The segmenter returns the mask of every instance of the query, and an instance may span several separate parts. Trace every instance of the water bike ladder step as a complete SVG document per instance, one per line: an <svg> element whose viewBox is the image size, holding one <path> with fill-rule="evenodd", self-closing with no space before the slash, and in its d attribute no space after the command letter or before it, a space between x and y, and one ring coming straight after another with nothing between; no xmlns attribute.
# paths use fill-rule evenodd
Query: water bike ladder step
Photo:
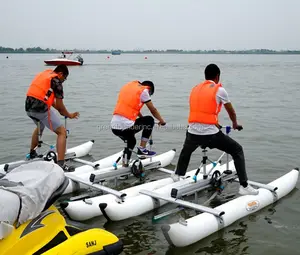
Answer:
<svg viewBox="0 0 300 255"><path fill-rule="evenodd" d="M197 211L206 212L214 215L218 217L220 217L226 213L223 211L221 211L211 208L197 204L186 201L180 199L176 199L171 197L168 197L158 193L152 191L146 190L140 190L140 192L141 194L149 196L153 198L164 200L168 202L169 202L180 205L184 207L185 207L196 210Z"/></svg>
<svg viewBox="0 0 300 255"><path fill-rule="evenodd" d="M119 169L113 170L106 172L96 174L92 173L90 176L90 182L94 183L98 183L102 181L115 178L120 176L127 175L131 174L131 167L132 165L128 166L130 167L120 167ZM143 167L144 171L148 171L149 170L158 168L161 166L161 162L159 161L154 161L156 162L151 162L144 165Z"/></svg>
<svg viewBox="0 0 300 255"><path fill-rule="evenodd" d="M212 187L211 180L212 179L201 179L196 182L193 181L193 182L186 184L180 187L180 186L176 188L172 188L171 193L171 197L174 198L179 198L185 196L190 195L195 193L209 188ZM223 182L228 181L234 180L237 178L237 174L235 172L234 174L224 175L226 176L221 175L222 180Z"/></svg>
<svg viewBox="0 0 300 255"><path fill-rule="evenodd" d="M104 186L99 184L93 184L88 181L85 180L70 173L65 173L66 176L73 181L79 183L81 183L95 189L100 190L104 192L109 193L116 196L117 197L123 200L126 195L126 193L120 192L110 188Z"/></svg>

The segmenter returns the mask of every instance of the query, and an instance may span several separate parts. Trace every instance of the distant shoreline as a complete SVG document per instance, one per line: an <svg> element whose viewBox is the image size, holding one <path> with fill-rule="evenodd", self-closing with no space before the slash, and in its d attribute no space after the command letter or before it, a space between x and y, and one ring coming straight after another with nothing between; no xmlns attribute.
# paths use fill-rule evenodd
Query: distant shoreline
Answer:
<svg viewBox="0 0 300 255"><path fill-rule="evenodd" d="M82 50L78 49L70 50L66 50L48 49L50 48L43 49L39 47L27 48L25 49L21 48L17 48L1 47L0 45L0 54L61 54L62 51L72 51L76 54L110 54L114 51L120 52L121 56L123 54L243 54L276 55L296 55L300 54L300 50L285 50L279 51L267 49L261 49L239 50L195 50L191 51L171 49L167 50Z"/></svg>

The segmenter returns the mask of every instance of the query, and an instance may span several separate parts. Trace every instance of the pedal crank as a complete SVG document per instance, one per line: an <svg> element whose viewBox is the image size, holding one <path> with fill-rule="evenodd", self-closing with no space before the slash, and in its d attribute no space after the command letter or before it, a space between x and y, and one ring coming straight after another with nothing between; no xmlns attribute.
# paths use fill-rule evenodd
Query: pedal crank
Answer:
<svg viewBox="0 0 300 255"><path fill-rule="evenodd" d="M136 160L132 163L131 170L132 174L137 178L140 178L141 181L145 176L144 170L145 172L145 170L143 165L141 161L141 160L138 159Z"/></svg>
<svg viewBox="0 0 300 255"><path fill-rule="evenodd" d="M217 189L218 188L222 185L222 183L221 174L219 170L216 170L212 175L210 182L210 183L212 186L212 187Z"/></svg>

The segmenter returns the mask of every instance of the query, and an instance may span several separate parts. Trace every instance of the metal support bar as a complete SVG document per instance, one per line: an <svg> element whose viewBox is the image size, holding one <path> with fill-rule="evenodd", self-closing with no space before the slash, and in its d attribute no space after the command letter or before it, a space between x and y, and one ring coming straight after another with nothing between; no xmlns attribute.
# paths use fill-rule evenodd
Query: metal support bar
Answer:
<svg viewBox="0 0 300 255"><path fill-rule="evenodd" d="M93 168L97 168L101 165L100 164L96 164L92 162L77 158L76 158L72 159L72 160L83 164L92 166Z"/></svg>
<svg viewBox="0 0 300 255"><path fill-rule="evenodd" d="M175 171L164 168L159 168L156 170L169 174L173 174L174 172Z"/></svg>
<svg viewBox="0 0 300 255"><path fill-rule="evenodd" d="M214 162L209 161L213 164L212 166L208 173L207 172L207 176L208 174L209 176L212 171L217 165L217 164L221 162L221 160L226 153L224 151L221 156ZM228 153L227 156L227 169L226 169L227 171L229 166L228 163Z"/></svg>
<svg viewBox="0 0 300 255"><path fill-rule="evenodd" d="M151 162L144 165L144 169L145 171L155 169L160 167L161 166L161 162L159 161L153 161L155 162Z"/></svg>
<svg viewBox="0 0 300 255"><path fill-rule="evenodd" d="M160 194L147 190L141 190L140 193L157 199L165 200L165 201L180 205L188 208L193 209L197 211L206 212L214 215L218 217L220 217L226 213L224 211L220 211L215 209L204 206L203 206L186 201L169 197L164 196Z"/></svg>
<svg viewBox="0 0 300 255"><path fill-rule="evenodd" d="M165 217L169 215L174 214L178 212L183 210L185 208L181 207L177 207L177 208L172 209L168 211L162 213L154 216L153 219L155 221Z"/></svg>
<svg viewBox="0 0 300 255"><path fill-rule="evenodd" d="M81 183L90 187L91 188L92 188L106 192L116 196L117 197L123 200L126 195L126 193L120 192L110 188L104 186L99 184L91 184L90 182L83 179L74 175L69 173L65 173L66 176L70 179L75 182Z"/></svg>
<svg viewBox="0 0 300 255"><path fill-rule="evenodd" d="M89 191L85 193L81 194L77 196L70 197L68 200L71 201L82 200L88 198L95 197L93 196L99 195L99 194L98 190L96 193L93 189L93 191ZM102 190L101 193L103 192Z"/></svg>

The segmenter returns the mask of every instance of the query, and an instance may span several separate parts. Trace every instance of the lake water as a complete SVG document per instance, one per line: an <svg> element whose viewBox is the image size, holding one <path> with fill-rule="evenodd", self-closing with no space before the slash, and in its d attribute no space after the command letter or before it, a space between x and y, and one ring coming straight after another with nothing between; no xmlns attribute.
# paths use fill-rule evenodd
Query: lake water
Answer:
<svg viewBox="0 0 300 255"><path fill-rule="evenodd" d="M69 68L70 74L64 86L65 94L65 104L70 112L79 111L81 115L78 120L70 120L67 125L70 130L68 146L74 146L92 139L96 140L91 154L95 161L122 150L123 145L122 141L111 133L109 126L119 89L127 82L133 80L152 80L155 84L154 104L171 129L156 128L153 134L154 148L159 154L174 148L178 150L170 168L174 169L184 140L188 114L188 99L191 88L203 80L205 66L210 63L215 63L221 68L221 81L228 92L237 113L238 119L245 129L241 132L234 132L230 134L244 147L248 177L252 180L267 183L299 166L300 116L299 106L300 96L299 80L300 58L296 55L147 55L147 60L143 54L113 56L88 54L83 56L85 62L83 66ZM125 245L124 254L253 254L257 255L264 254L280 255L285 254L299 254L299 247L297 241L300 236L299 227L300 200L298 183L295 190L277 203L241 220L195 244L181 249L169 247L160 229L161 224L175 220L174 216L153 224L150 219L155 215L153 211L131 219L107 224L103 216L86 222L92 227L103 227L120 237ZM44 60L55 56L39 54L0 54L0 93L1 97L0 140L0 162L7 162L21 159L28 151L32 132L34 125L24 112L25 95L30 82L37 73L45 69ZM189 169L196 169L200 162L201 152L199 148L192 156ZM55 142L55 136L46 129L43 140ZM224 109L221 114L221 125L231 124ZM208 155L215 160L221 152L213 150ZM166 210L168 206L159 209L156 213ZM142 113L147 114L148 110L144 107ZM157 178L157 173L150 178Z"/></svg>

